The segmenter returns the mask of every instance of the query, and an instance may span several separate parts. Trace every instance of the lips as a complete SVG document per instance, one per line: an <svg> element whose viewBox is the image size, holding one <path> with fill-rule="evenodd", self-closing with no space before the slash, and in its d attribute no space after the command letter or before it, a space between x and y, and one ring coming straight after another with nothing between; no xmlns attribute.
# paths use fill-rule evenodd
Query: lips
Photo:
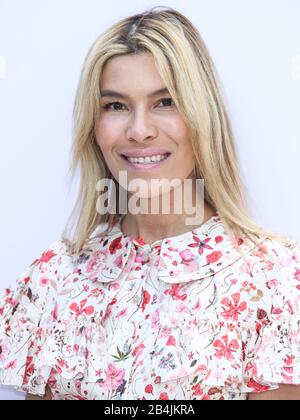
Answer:
<svg viewBox="0 0 300 420"><path fill-rule="evenodd" d="M157 162L143 163L134 163L129 161L125 156L121 155L121 157L128 166L134 170L145 171L151 170L163 165L170 159L171 153L168 153L165 159L162 160Z"/></svg>
<svg viewBox="0 0 300 420"><path fill-rule="evenodd" d="M161 154L161 156L164 156L164 159L160 160L160 161L164 160L170 156L172 154L170 153L164 153L166 154ZM120 155L124 158L128 161L130 160L128 159L132 157L130 156ZM154 161L150 161L152 162L148 162L149 164L154 163L158 163L159 161L158 162ZM145 155L147 156L143 156L143 158L146 157L152 157L149 155ZM137 163L139 162L134 162ZM153 156L155 156L154 154Z"/></svg>
<svg viewBox="0 0 300 420"><path fill-rule="evenodd" d="M142 158L154 156L159 155L163 155L170 154L172 153L168 150L163 148L149 148L145 149L133 149L125 151L121 153L120 152L121 156L130 157L135 157L137 158L142 157Z"/></svg>

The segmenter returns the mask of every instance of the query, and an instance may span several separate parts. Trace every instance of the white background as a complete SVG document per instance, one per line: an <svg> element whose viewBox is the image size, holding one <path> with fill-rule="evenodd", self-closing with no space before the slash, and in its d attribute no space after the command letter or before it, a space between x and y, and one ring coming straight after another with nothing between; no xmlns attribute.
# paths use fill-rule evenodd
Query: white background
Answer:
<svg viewBox="0 0 300 420"><path fill-rule="evenodd" d="M58 239L74 203L77 185L68 185L69 150L71 143L71 115L76 86L84 57L95 38L110 25L122 18L157 5L174 7L191 19L199 30L210 51L221 78L238 145L243 175L248 187L253 218L263 226L300 239L299 209L300 205L299 181L300 147L300 2L296 0L244 0L134 1L60 0L0 0L0 145L1 239L0 248L1 268L0 289L7 287L53 241ZM24 395L0 388L0 399L22 399Z"/></svg>

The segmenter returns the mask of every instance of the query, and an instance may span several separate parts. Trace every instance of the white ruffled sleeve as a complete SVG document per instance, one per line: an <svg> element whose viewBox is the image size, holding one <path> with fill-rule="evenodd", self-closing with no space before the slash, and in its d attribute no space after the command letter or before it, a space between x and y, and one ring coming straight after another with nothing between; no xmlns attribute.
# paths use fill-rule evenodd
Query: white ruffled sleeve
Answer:
<svg viewBox="0 0 300 420"><path fill-rule="evenodd" d="M0 297L0 384L10 386L20 391L43 396L50 373L51 367L46 365L41 358L42 349L49 333L48 325L52 325L55 314L56 297L55 264L55 246L51 246L17 278L14 287L7 289Z"/></svg>
<svg viewBox="0 0 300 420"><path fill-rule="evenodd" d="M255 252L250 255L248 261L237 273L232 265L226 274L232 276L232 284L229 289L221 272L214 278L215 290L205 313L206 317L202 316L195 322L193 311L189 312L175 313L174 308L161 311L162 333L158 336L153 354L153 370L163 383L192 375L196 384L215 390L220 387L234 393L245 393L262 392L279 388L280 384L300 385L300 245L268 240ZM203 283L203 290L210 285ZM250 285L255 292L251 292Z"/></svg>
<svg viewBox="0 0 300 420"><path fill-rule="evenodd" d="M254 366L254 377L257 382L272 387L281 384L285 384L300 385L300 247L299 243L292 245L285 243L273 246L272 251L279 267L278 275L268 279L268 286L272 293L272 305L270 317L270 323L262 329L260 343L256 354Z"/></svg>

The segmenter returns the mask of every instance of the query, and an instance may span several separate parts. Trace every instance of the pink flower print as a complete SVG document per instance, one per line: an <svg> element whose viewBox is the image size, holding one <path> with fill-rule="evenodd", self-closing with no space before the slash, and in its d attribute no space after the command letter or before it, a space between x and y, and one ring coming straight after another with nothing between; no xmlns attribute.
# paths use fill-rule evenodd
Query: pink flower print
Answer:
<svg viewBox="0 0 300 420"><path fill-rule="evenodd" d="M242 264L239 271L240 274L245 273L249 275L251 278L252 276L252 275L250 267L250 263L245 262L245 263Z"/></svg>
<svg viewBox="0 0 300 420"><path fill-rule="evenodd" d="M156 309L152 315L151 324L151 328L156 329L159 327L160 319L159 311L157 310Z"/></svg>
<svg viewBox="0 0 300 420"><path fill-rule="evenodd" d="M121 253L115 260L114 263L118 268L122 268L123 264L123 257Z"/></svg>
<svg viewBox="0 0 300 420"><path fill-rule="evenodd" d="M90 272L97 271L98 268L105 255L106 254L100 251L97 251L93 253L89 259L86 266L87 272Z"/></svg>
<svg viewBox="0 0 300 420"><path fill-rule="evenodd" d="M267 256L268 251L268 247L266 245L262 244L260 244L257 249L258 250L253 251L250 255L257 256L260 258L264 258L266 254Z"/></svg>
<svg viewBox="0 0 300 420"><path fill-rule="evenodd" d="M9 288L5 290L5 298L4 303L8 304L12 307L15 308L19 303L18 301L13 299L13 295L11 290ZM0 308L0 314L2 315L4 312L4 308ZM29 278L30 280L30 277Z"/></svg>
<svg viewBox="0 0 300 420"><path fill-rule="evenodd" d="M110 317L110 316L112 313L111 306L116 304L117 303L117 299L114 297L108 304L104 315L103 320L105 320Z"/></svg>
<svg viewBox="0 0 300 420"><path fill-rule="evenodd" d="M14 360L10 362L5 366L5 370L10 370L8 369L14 370L16 368L17 362L18 361Z"/></svg>
<svg viewBox="0 0 300 420"><path fill-rule="evenodd" d="M158 255L160 255L161 249L161 245L158 245L154 246L154 248L157 252Z"/></svg>
<svg viewBox="0 0 300 420"><path fill-rule="evenodd" d="M173 284L171 289L167 289L164 293L167 295L173 296L172 297L172 299L175 300L179 300L183 301L186 300L187 296L187 294L184 294L180 295L180 285L178 284Z"/></svg>
<svg viewBox="0 0 300 420"><path fill-rule="evenodd" d="M147 384L149 385L146 385L145 390L146 393L154 395L153 394L153 386L151 384Z"/></svg>
<svg viewBox="0 0 300 420"><path fill-rule="evenodd" d="M147 245L142 236L139 236L134 239L137 243L138 244L142 246L145 245Z"/></svg>
<svg viewBox="0 0 300 420"><path fill-rule="evenodd" d="M142 312L144 312L145 309L147 304L149 303L151 299L151 295L146 291L144 291L143 294Z"/></svg>
<svg viewBox="0 0 300 420"><path fill-rule="evenodd" d="M274 263L271 261L266 261L265 264L264 268L266 271L270 271L273 270L275 263Z"/></svg>
<svg viewBox="0 0 300 420"><path fill-rule="evenodd" d="M86 303L87 303L87 299L85 299L80 302L80 306L79 307L77 303L72 303L69 307L70 310L76 314L76 316L79 316L83 314L88 315L90 315L94 313L94 307L92 306L85 307Z"/></svg>
<svg viewBox="0 0 300 420"><path fill-rule="evenodd" d="M244 282L243 282L241 291L246 291L244 292L250 293L251 291L255 291L256 289L256 285L255 287L254 283L253 283L246 281Z"/></svg>
<svg viewBox="0 0 300 420"><path fill-rule="evenodd" d="M208 265L216 262L222 257L223 253L220 251L215 251L210 254L206 256L206 260Z"/></svg>
<svg viewBox="0 0 300 420"><path fill-rule="evenodd" d="M141 343L135 347L132 353L132 356L140 356L142 353L145 347L146 346L142 343Z"/></svg>
<svg viewBox="0 0 300 420"><path fill-rule="evenodd" d="M123 309L118 313L116 314L116 318L123 317L124 317L124 314L125 316L128 309L128 307L127 307Z"/></svg>
<svg viewBox="0 0 300 420"><path fill-rule="evenodd" d="M149 256L147 252L145 251L141 251L137 253L136 252L135 261L136 262L142 264L144 264L149 261ZM139 268L140 270L140 267Z"/></svg>
<svg viewBox="0 0 300 420"><path fill-rule="evenodd" d="M193 395L198 396L202 396L204 392L203 391L201 388L201 387L199 383L197 384L193 386L192 385Z"/></svg>
<svg viewBox="0 0 300 420"><path fill-rule="evenodd" d="M44 277L41 277L39 280L40 287L41 286L47 286L49 282L48 278Z"/></svg>
<svg viewBox="0 0 300 420"><path fill-rule="evenodd" d="M300 282L300 268L297 267L295 272L294 275L295 279Z"/></svg>
<svg viewBox="0 0 300 420"><path fill-rule="evenodd" d="M278 307L274 307L272 304L271 310L271 314L274 315L281 315L283 313L283 309L282 309Z"/></svg>
<svg viewBox="0 0 300 420"><path fill-rule="evenodd" d="M180 257L181 255L182 261L181 263L186 264L187 264L193 261L194 259L194 257L190 250L186 249L188 250L185 250L179 253Z"/></svg>
<svg viewBox="0 0 300 420"><path fill-rule="evenodd" d="M62 372L62 368L67 368L68 370L69 366L68 363L64 360L61 358L57 358L56 360L57 364L55 366L55 370L56 368L57 372L61 374Z"/></svg>
<svg viewBox="0 0 300 420"><path fill-rule="evenodd" d="M114 297L109 304L110 305L114 305L118 302L117 301L116 297Z"/></svg>
<svg viewBox="0 0 300 420"><path fill-rule="evenodd" d="M32 356L28 356L26 360L25 372L23 380L25 386L26 385L29 383L29 379L33 374L35 370L35 367L33 363L33 358Z"/></svg>
<svg viewBox="0 0 300 420"><path fill-rule="evenodd" d="M162 392L159 396L158 400L169 400L168 394L166 392Z"/></svg>
<svg viewBox="0 0 300 420"><path fill-rule="evenodd" d="M216 236L215 239L216 244L221 243L223 241L223 237L221 236Z"/></svg>
<svg viewBox="0 0 300 420"><path fill-rule="evenodd" d="M257 319L261 321L267 318L268 314L267 313L264 309L258 309L257 312Z"/></svg>
<svg viewBox="0 0 300 420"><path fill-rule="evenodd" d="M109 292L110 290L114 290L115 291L120 289L120 284L117 282L113 282L115 283L110 283L108 287ZM101 290L101 294L105 295L104 294L104 290Z"/></svg>
<svg viewBox="0 0 300 420"><path fill-rule="evenodd" d="M256 392L264 392L269 390L269 387L267 386L262 385L258 383L252 378L251 378L247 385L248 387L252 389Z"/></svg>
<svg viewBox="0 0 300 420"><path fill-rule="evenodd" d="M176 346L176 340L173 336L169 336L168 340L166 344L166 345L175 346Z"/></svg>
<svg viewBox="0 0 300 420"><path fill-rule="evenodd" d="M48 382L47 382L50 387L50 388L54 389L57 385L57 380L55 376L53 375L51 375L48 380Z"/></svg>
<svg viewBox="0 0 300 420"><path fill-rule="evenodd" d="M245 371L246 373L252 371L253 369L253 364L252 362L248 362L245 368Z"/></svg>
<svg viewBox="0 0 300 420"><path fill-rule="evenodd" d="M182 259L181 258L180 264L183 264L184 266L184 272L187 273L192 273L192 272L197 270L198 268L198 263L195 259L194 255L192 254L190 250L187 249L179 253ZM177 261L173 261L172 264L173 265L177 265Z"/></svg>
<svg viewBox="0 0 300 420"><path fill-rule="evenodd" d="M56 255L53 250L52 251L51 249L44 252L43 252L41 257L35 261L35 265L39 265L41 266L43 262L48 262Z"/></svg>
<svg viewBox="0 0 300 420"><path fill-rule="evenodd" d="M221 304L223 305L223 312L220 314L226 319L224 320L229 320L231 319L235 321L238 321L239 317L240 314L247 309L247 303L245 302L241 302L240 304L240 300L241 296L240 293L237 293L232 295L232 300L231 302L229 298L225 298L221 300Z"/></svg>
<svg viewBox="0 0 300 420"><path fill-rule="evenodd" d="M125 373L125 369L117 368L114 364L110 363L109 362L108 367L106 373L106 378L104 382L103 383L99 383L99 385L105 387L106 390L117 390L122 383L124 382Z"/></svg>
<svg viewBox="0 0 300 420"><path fill-rule="evenodd" d="M207 243L212 239L209 237L207 238L203 241L200 240L200 238L194 235L193 238L195 242L191 244L187 245L190 247L193 248L198 248L198 251L200 255L202 255L204 251L204 249L210 249L208 250L214 249Z"/></svg>
<svg viewBox="0 0 300 420"><path fill-rule="evenodd" d="M122 236L120 236L112 241L109 246L109 250L110 254L115 254L118 249L122 249L122 245L121 240L122 240Z"/></svg>
<svg viewBox="0 0 300 420"><path fill-rule="evenodd" d="M6 358L9 354L9 350L7 346L4 345L2 341L0 341L0 362L3 363L5 362Z"/></svg>
<svg viewBox="0 0 300 420"><path fill-rule="evenodd" d="M238 235L234 235L234 243L235 247L238 247L244 243L244 240Z"/></svg>
<svg viewBox="0 0 300 420"><path fill-rule="evenodd" d="M194 306L191 308L194 310L201 309L202 307L200 299L197 299L195 302Z"/></svg>
<svg viewBox="0 0 300 420"><path fill-rule="evenodd" d="M51 315L54 321L57 321L58 319L58 305L56 304L54 308L51 312Z"/></svg>
<svg viewBox="0 0 300 420"><path fill-rule="evenodd" d="M268 252L268 247L264 244L260 244L259 243L258 250L264 254L267 254Z"/></svg>
<svg viewBox="0 0 300 420"><path fill-rule="evenodd" d="M93 297L97 298L101 297L99 296L104 294L104 293L103 289L96 288L94 289L93 289L89 295L89 297Z"/></svg>
<svg viewBox="0 0 300 420"><path fill-rule="evenodd" d="M180 313L184 312L189 313L189 309L186 307L187 306L181 303L180 302L177 306L176 304L176 312L179 313Z"/></svg>
<svg viewBox="0 0 300 420"><path fill-rule="evenodd" d="M210 388L208 392L208 395L212 396L210 395L222 394L222 393L221 389L214 387L212 388Z"/></svg>
<svg viewBox="0 0 300 420"><path fill-rule="evenodd" d="M96 372L96 377L101 377L102 373L103 373L102 369L98 369L100 370L96 370L96 371L95 374Z"/></svg>
<svg viewBox="0 0 300 420"><path fill-rule="evenodd" d="M108 305L106 309L105 313L103 317L103 321L107 319L111 316L112 312L112 310L110 306Z"/></svg>
<svg viewBox="0 0 300 420"><path fill-rule="evenodd" d="M233 361L234 359L233 353L234 353L239 349L239 345L237 340L235 339L229 342L228 336L226 335L221 338L221 340L216 340L213 345L216 350L215 356L220 359L224 358L229 361Z"/></svg>
<svg viewBox="0 0 300 420"><path fill-rule="evenodd" d="M284 368L283 368L286 373L285 377L287 378L287 375L291 375L291 377L289 379L290 382L288 383L292 383L292 378L294 371L293 365L294 361L292 360L295 358L289 355L284 360L285 365Z"/></svg>
<svg viewBox="0 0 300 420"><path fill-rule="evenodd" d="M169 336L171 332L171 328L167 326L163 326L165 327L162 327L162 329L159 335L159 337L164 338L168 337Z"/></svg>
<svg viewBox="0 0 300 420"><path fill-rule="evenodd" d="M74 344L73 346L73 350L75 354L78 354L80 349L80 346L78 344ZM68 348L66 349L69 351L70 351Z"/></svg>
<svg viewBox="0 0 300 420"><path fill-rule="evenodd" d="M159 376L155 377L154 382L156 384L160 384L161 382L161 378L162 377Z"/></svg>
<svg viewBox="0 0 300 420"><path fill-rule="evenodd" d="M269 288L267 289L272 289L274 287L275 289L278 285L279 284L277 279L272 279L269 281L267 281L266 286Z"/></svg>

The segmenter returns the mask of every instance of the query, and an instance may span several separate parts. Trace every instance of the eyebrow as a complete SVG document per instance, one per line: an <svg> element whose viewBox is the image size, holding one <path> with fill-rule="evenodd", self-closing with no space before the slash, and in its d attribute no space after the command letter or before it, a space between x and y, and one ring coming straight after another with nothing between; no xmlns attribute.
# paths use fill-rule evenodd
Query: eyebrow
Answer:
<svg viewBox="0 0 300 420"><path fill-rule="evenodd" d="M113 97L117 98L128 99L129 97L129 96L123 93L118 92L111 90L104 90L100 92L102 97ZM169 91L167 88L164 88L157 90L147 95L148 98L156 96L163 94L167 94L170 95Z"/></svg>

